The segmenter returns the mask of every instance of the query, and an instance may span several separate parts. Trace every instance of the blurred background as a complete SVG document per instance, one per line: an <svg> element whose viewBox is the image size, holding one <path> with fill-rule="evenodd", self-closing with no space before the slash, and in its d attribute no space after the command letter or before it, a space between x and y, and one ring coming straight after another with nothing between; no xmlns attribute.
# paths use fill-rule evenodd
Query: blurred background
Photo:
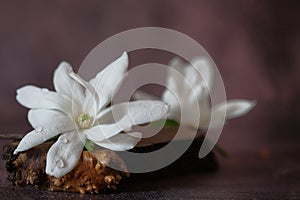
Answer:
<svg viewBox="0 0 300 200"><path fill-rule="evenodd" d="M14 133L27 133L31 128L27 120L27 109L18 104L15 99L16 89L24 85L33 84L42 87L52 88L52 78L53 72L59 62L65 60L71 63L76 70L89 52L98 44L113 35L129 29L150 26L162 27L177 30L191 37L197 41L205 48L217 65L223 78L227 93L228 99L239 98L256 99L258 103L254 110L244 117L234 120L225 126L219 142L226 149L233 151L252 149L259 151L264 151L272 148L272 151L281 151L285 149L296 149L300 141L299 127L300 119L300 11L300 2L272 0L224 1L217 0L195 1L166 0L162 1L98 1L94 0L82 1L32 1L0 1L0 108L0 132L5 134ZM166 64L172 56L156 51L135 52L130 56L131 62L130 67L149 62L155 62ZM161 91L151 87L146 90L158 95Z"/></svg>

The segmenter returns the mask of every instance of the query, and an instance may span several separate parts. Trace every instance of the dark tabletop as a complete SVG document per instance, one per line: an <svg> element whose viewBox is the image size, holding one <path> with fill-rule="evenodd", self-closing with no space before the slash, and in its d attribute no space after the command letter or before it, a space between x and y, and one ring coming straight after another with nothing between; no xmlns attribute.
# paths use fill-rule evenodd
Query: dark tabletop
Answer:
<svg viewBox="0 0 300 200"><path fill-rule="evenodd" d="M5 163L2 159L0 167L1 180L0 194L1 192L1 199L98 199L241 199L264 199L268 198L277 199L300 199L300 161L298 152L286 151L277 151L270 149L264 149L259 151L247 151L231 152L229 158L222 158L218 156L220 164L220 168L217 172L209 173L200 173L194 172L184 175L165 178L157 178L153 180L139 180L136 182L128 182L120 186L118 190L114 192L94 195L87 194L83 195L79 194L62 192L53 192L32 187L20 187L12 186L6 179L6 174ZM5 142L2 140L1 149Z"/></svg>

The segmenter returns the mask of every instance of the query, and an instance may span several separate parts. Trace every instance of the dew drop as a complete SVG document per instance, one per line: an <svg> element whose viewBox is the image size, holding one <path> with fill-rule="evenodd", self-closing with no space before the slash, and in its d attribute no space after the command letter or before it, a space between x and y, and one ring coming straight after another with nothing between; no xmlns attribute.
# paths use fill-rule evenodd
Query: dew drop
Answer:
<svg viewBox="0 0 300 200"><path fill-rule="evenodd" d="M68 139L64 138L62 142L65 144L69 143L68 142Z"/></svg>
<svg viewBox="0 0 300 200"><path fill-rule="evenodd" d="M45 94L49 93L49 90L46 88L42 88L44 89L41 89L41 91L44 95Z"/></svg>
<svg viewBox="0 0 300 200"><path fill-rule="evenodd" d="M39 132L38 133L44 130L43 129L42 127L37 127L35 130L35 132Z"/></svg>
<svg viewBox="0 0 300 200"><path fill-rule="evenodd" d="M171 106L167 104L165 107L165 109L169 111L171 107Z"/></svg>
<svg viewBox="0 0 300 200"><path fill-rule="evenodd" d="M63 160L58 160L56 163L56 164L59 168L63 168L64 167L64 163Z"/></svg>

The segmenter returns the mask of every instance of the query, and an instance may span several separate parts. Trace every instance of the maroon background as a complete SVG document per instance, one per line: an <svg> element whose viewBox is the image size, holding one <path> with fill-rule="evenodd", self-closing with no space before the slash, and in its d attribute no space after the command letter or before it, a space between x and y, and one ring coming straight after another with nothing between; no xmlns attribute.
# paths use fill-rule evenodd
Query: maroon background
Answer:
<svg viewBox="0 0 300 200"><path fill-rule="evenodd" d="M283 3L279 1L225 1L191 1L187 2L179 1L131 1L127 2L111 1L74 1L70 2L66 1L36 2L37 1L11 2L1 2L0 9L0 89L1 93L0 100L0 133L24 133L31 130L26 118L27 110L18 104L15 99L15 92L17 88L27 84L33 84L44 87L52 88L52 74L58 63L63 60L69 61L75 68L79 66L89 51L102 41L111 36L127 29L146 26L155 26L164 27L180 31L190 36L203 45L214 60L222 74L226 88L228 99L235 98L245 98L256 99L258 103L255 109L247 116L234 121L225 127L220 142L229 140L228 144L233 143L243 148L254 145L260 147L270 144L262 141L280 141L280 143L289 143L284 140L299 138L298 130L299 114L300 68L299 52L300 48L299 3L292 1ZM166 63L169 58L164 58L159 51L153 54L144 52L131 56L132 63L131 68L136 63L144 63L150 60L158 62Z"/></svg>
<svg viewBox="0 0 300 200"><path fill-rule="evenodd" d="M203 45L217 65L222 75L226 88L228 99L237 98L243 98L256 99L258 103L254 110L245 117L233 121L225 127L220 142L224 148L232 152L247 150L253 151L258 154L262 151L273 152L282 152L299 150L298 145L300 141L299 127L300 117L300 66L300 5L299 1L261 1L257 0L241 1L181 1L177 0L155 1L59 1L1 1L0 6L0 104L0 133L25 133L31 129L26 118L27 110L18 104L15 99L15 92L17 88L27 84L33 84L44 87L52 88L52 73L60 61L65 60L78 67L89 52L100 42L113 35L128 29L147 26L158 26L172 29L185 33ZM166 63L168 59L157 52L143 52L130 55L132 60L131 67L136 63L144 63L149 60L159 62Z"/></svg>

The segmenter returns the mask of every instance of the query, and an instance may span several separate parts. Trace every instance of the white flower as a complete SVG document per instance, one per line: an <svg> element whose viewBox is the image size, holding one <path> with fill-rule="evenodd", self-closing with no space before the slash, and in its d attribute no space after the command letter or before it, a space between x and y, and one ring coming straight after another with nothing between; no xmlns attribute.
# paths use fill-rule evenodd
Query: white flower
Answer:
<svg viewBox="0 0 300 200"><path fill-rule="evenodd" d="M162 101L163 101L170 105L170 110L167 117L188 126L192 126L197 129L207 129L210 123L212 127L216 127L222 124L222 118L224 111L226 114L225 119L227 120L247 114L255 105L255 101L253 101L242 99L237 99L226 101L216 105L212 110L208 87L211 91L213 84L213 68L204 57L197 57L191 61L191 65L187 65L178 58L172 59L169 64L171 68L169 68L167 78L166 89L162 95ZM138 100L147 99L159 99L151 95L141 91L137 91L134 95L134 98ZM199 108L200 116L199 124L195 125L194 121L199 115L197 107ZM181 118L181 111L185 113L185 119ZM211 119L212 111L215 117L213 121Z"/></svg>
<svg viewBox="0 0 300 200"><path fill-rule="evenodd" d="M22 152L42 143L55 136L61 134L57 141L52 145L47 154L46 169L46 173L56 177L60 177L68 173L74 168L78 161L87 139L91 140L98 145L112 150L121 151L133 148L141 140L141 133L136 132L122 133L130 130L132 126L158 120L164 117L169 110L169 106L160 101L139 101L123 103L106 108L105 107L110 103L115 91L118 89L123 79L128 67L128 57L126 52L120 57L99 73L96 77L89 82L86 82L73 72L72 68L68 63L63 62L59 65L54 74L54 85L56 92L51 91L33 86L25 86L17 91L17 99L19 103L28 108L31 109L28 114L28 119L34 130L30 132L22 139L14 153Z"/></svg>

